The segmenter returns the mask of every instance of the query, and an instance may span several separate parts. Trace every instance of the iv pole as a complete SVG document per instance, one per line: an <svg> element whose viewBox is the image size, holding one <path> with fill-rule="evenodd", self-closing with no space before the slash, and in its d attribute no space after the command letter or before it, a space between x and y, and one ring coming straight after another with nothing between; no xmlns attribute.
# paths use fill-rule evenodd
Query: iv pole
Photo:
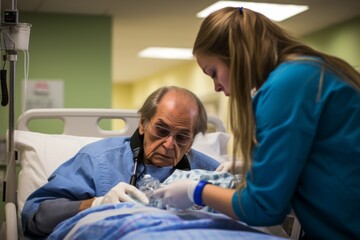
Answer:
<svg viewBox="0 0 360 240"><path fill-rule="evenodd" d="M8 60L10 63L9 72L10 70L9 87L9 113L7 145L6 173L4 181L4 189L3 187L4 194L4 198L6 203L11 202L15 203L16 197L16 192L12 190L16 188L16 170L15 163L14 137L14 114L15 105L14 101L15 87L15 63L17 60L17 53L15 45L13 49L9 49L4 42L6 53L3 60L6 61ZM16 7L13 0L12 4L11 9L15 14L15 20L12 24L17 25L17 16ZM1 24L1 32L3 29L3 25L7 25L4 20ZM13 26L9 25L8 28L11 33Z"/></svg>
<svg viewBox="0 0 360 240"><path fill-rule="evenodd" d="M9 101L9 117L7 137L6 167L6 171L3 188L3 201L5 201L5 223L2 222L0 231L1 237L5 235L8 240L18 239L18 234L16 206L16 171L14 139L15 107L15 73L17 57L17 50L28 50L29 37L31 24L23 23L18 23L18 14L16 0L12 0L11 8L7 9L3 12L4 16L0 20L1 50L5 50L6 53L3 57L4 65L4 69L0 70L1 87L3 92L1 104L6 106ZM6 75L5 64L7 60L10 64L9 69L9 95L8 97L6 86ZM0 1L0 13L2 13L1 8L1 0ZM7 226L4 232L3 226Z"/></svg>
<svg viewBox="0 0 360 240"><path fill-rule="evenodd" d="M14 142L15 104L15 75L17 56L17 50L27 50L28 46L28 35L24 34L24 29L29 32L30 24L18 23L18 13L16 4L16 0L12 0L11 9L4 10L4 16L1 23L0 30L3 41L4 40L2 48L6 50L6 55L4 55L4 61L9 61L10 64L9 69L9 115L7 139L7 150L6 173L3 190L5 194L3 197L6 203L16 203L16 174L15 153ZM1 6L1 0L0 1Z"/></svg>
<svg viewBox="0 0 360 240"><path fill-rule="evenodd" d="M16 66L15 64L17 60L17 50L9 50L6 55L7 59L10 63L9 94L9 121L8 123L9 127L8 131L7 162L7 176L6 183L4 191L5 191L5 202L11 202L16 203L16 191L13 190L16 189L16 173L15 160L14 137L14 122L15 122L14 118L15 112L14 114L15 105L14 107L15 82L15 70Z"/></svg>

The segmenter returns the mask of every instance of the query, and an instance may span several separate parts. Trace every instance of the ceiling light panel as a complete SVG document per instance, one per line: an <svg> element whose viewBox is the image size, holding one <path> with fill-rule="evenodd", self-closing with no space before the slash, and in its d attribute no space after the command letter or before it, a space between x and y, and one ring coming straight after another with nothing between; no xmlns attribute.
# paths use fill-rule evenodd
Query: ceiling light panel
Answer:
<svg viewBox="0 0 360 240"><path fill-rule="evenodd" d="M231 1L219 1L197 13L197 17L202 18L219 9L226 7L242 7L247 8L260 13L275 21L280 22L291 17L296 15L309 9L309 7L305 5L282 4L268 3L253 2Z"/></svg>
<svg viewBox="0 0 360 240"><path fill-rule="evenodd" d="M138 53L138 56L144 58L149 58L170 59L182 59L186 60L193 59L192 50L193 49L183 48L175 48L155 47L150 47L143 50Z"/></svg>

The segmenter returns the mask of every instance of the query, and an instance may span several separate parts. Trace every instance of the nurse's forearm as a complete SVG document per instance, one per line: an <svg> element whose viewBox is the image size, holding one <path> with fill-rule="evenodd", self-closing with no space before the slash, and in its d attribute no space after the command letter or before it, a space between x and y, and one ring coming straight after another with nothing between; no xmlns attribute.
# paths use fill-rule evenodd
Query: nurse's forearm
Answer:
<svg viewBox="0 0 360 240"><path fill-rule="evenodd" d="M202 201L208 206L234 219L237 219L237 217L233 210L232 203L232 197L236 190L232 189L228 189L220 187L210 184L206 184L202 192Z"/></svg>

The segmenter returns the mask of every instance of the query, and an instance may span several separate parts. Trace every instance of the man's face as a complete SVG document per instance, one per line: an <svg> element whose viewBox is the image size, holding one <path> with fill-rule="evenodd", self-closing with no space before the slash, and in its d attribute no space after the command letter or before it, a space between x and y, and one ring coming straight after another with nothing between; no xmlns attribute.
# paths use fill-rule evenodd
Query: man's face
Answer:
<svg viewBox="0 0 360 240"><path fill-rule="evenodd" d="M152 164L160 167L171 166L175 166L190 149L194 135L194 124L196 123L197 113L197 106L190 98L183 95L180 97L176 97L178 93L168 92L162 99L155 114L149 122L140 123L139 131L141 135L144 135L144 157L145 163Z"/></svg>

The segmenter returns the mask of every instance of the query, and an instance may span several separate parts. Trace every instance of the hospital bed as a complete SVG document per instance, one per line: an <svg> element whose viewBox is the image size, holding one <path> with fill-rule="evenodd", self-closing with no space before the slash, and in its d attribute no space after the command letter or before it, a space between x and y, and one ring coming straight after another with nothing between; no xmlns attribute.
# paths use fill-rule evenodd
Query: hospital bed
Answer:
<svg viewBox="0 0 360 240"><path fill-rule="evenodd" d="M21 211L28 196L35 190L47 182L47 178L60 164L69 159L86 144L111 136L130 136L138 126L139 118L136 110L106 109L35 109L26 111L19 119L14 134L14 143L21 169L18 179L18 188L12 190L17 192L16 202L8 202L5 206L5 229L7 239L22 239L21 220ZM224 215L217 213L194 211L183 212L145 207L135 207L128 203L112 206L102 206L94 211L90 209L84 211L64 223L61 227L56 229L58 238L70 239L75 237L86 238L94 235L92 229L97 229L98 238L110 236L117 239L120 230L123 237L131 238L132 236L148 238L152 236L160 239L164 237L178 239L193 237L210 238L216 236L220 238L253 239L276 239L276 236L264 234L240 222L233 221ZM226 132L224 125L220 119L214 116L208 116L209 129L214 129L214 132L196 136L192 147L222 162L226 159L229 136ZM30 122L45 119L51 120L58 119L63 123L63 132L54 134L50 133L34 132L29 129ZM101 120L120 119L123 123L122 130L103 130L100 125ZM109 231L101 231L109 228L109 224L114 228L114 232L109 235ZM109 223L109 219L119 219ZM133 226L130 231L127 224ZM146 218L146 222L140 221Z"/></svg>

